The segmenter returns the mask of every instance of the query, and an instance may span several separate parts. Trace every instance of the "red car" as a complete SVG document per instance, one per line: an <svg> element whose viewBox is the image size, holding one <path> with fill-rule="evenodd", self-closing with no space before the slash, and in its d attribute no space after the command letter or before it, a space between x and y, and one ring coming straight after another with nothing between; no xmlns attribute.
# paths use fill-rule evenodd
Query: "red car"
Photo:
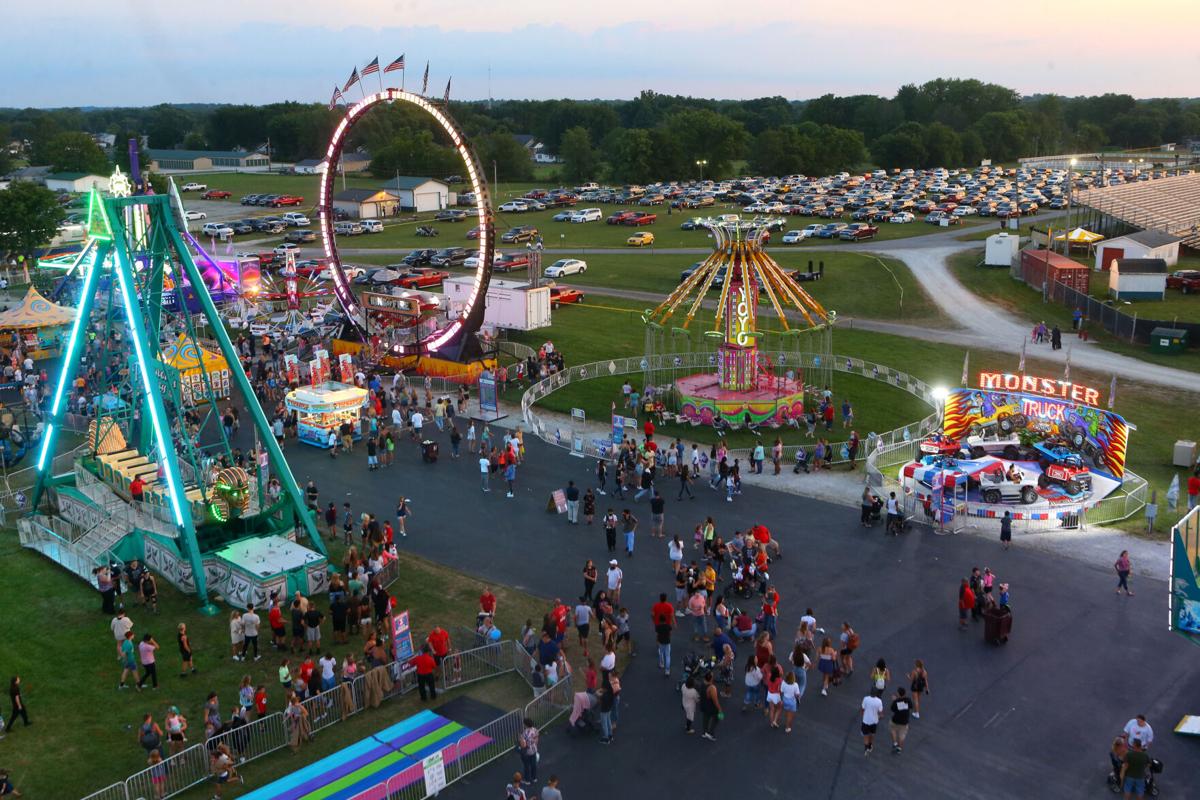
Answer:
<svg viewBox="0 0 1200 800"><path fill-rule="evenodd" d="M220 190L210 190L201 194L201 199L210 200L225 199L231 197L231 192Z"/></svg>
<svg viewBox="0 0 1200 800"><path fill-rule="evenodd" d="M552 308L556 308L562 304L581 303L584 298L584 294L580 291L576 289L556 286L550 287L550 296Z"/></svg>
<svg viewBox="0 0 1200 800"><path fill-rule="evenodd" d="M935 433L925 439L920 443L919 448L920 452L925 455L957 456L961 450L961 446L958 440L943 435L939 433Z"/></svg>
<svg viewBox="0 0 1200 800"><path fill-rule="evenodd" d="M478 239L481 231L479 227L476 227L469 230L466 235L466 239Z"/></svg>
<svg viewBox="0 0 1200 800"><path fill-rule="evenodd" d="M444 280L450 276L449 272L428 268L417 268L404 273L396 280L395 284L405 288L418 289L442 284Z"/></svg>
<svg viewBox="0 0 1200 800"><path fill-rule="evenodd" d="M529 259L528 255L523 253L505 253L496 259L493 264L493 271L498 272L509 272L515 269L528 267Z"/></svg>
<svg viewBox="0 0 1200 800"><path fill-rule="evenodd" d="M652 224L657 220L657 215L652 213L640 213L635 213L623 220L621 224L632 226L639 226Z"/></svg>
<svg viewBox="0 0 1200 800"><path fill-rule="evenodd" d="M617 225L624 224L626 220L638 214L638 212L628 211L619 211L609 216L606 220L606 224Z"/></svg>
<svg viewBox="0 0 1200 800"><path fill-rule="evenodd" d="M295 206L299 206L303 204L304 200L303 196L281 195L269 204L272 207Z"/></svg>
<svg viewBox="0 0 1200 800"><path fill-rule="evenodd" d="M1167 277L1166 284L1167 288L1176 289L1180 290L1184 294L1188 294L1196 292L1200 292L1200 270L1180 270L1172 273Z"/></svg>

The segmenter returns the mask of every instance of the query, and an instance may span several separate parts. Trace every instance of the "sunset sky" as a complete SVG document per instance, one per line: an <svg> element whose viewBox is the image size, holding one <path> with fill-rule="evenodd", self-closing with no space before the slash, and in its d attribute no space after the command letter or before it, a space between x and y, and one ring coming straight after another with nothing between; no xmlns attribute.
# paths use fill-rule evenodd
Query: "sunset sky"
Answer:
<svg viewBox="0 0 1200 800"><path fill-rule="evenodd" d="M431 62L430 93L440 94L451 74L456 99L482 99L490 94L497 98L626 98L642 90L738 99L776 94L799 100L825 94L877 93L890 97L901 84L941 77L972 77L1003 84L1026 94L1050 92L1068 95L1125 92L1139 97L1200 95L1200 3L1195 0L1141 0L1131 16L1131 3L1106 1L910 4L774 2L741 5L715 0L661 0L655 3L568 3L546 0L366 0L337 4L316 0L223 0L178 4L61 0L47 7L37 3L6 4L0 106L150 105L161 102L250 102L327 100L333 88L377 54L384 64L404 52L410 65L407 86L418 85L426 61Z"/></svg>

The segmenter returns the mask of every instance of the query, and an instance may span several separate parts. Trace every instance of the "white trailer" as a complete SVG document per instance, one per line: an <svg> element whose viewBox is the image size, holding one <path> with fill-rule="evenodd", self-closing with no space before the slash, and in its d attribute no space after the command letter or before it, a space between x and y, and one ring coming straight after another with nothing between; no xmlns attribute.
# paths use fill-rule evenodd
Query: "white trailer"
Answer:
<svg viewBox="0 0 1200 800"><path fill-rule="evenodd" d="M1006 232L990 235L986 240L985 257L984 262L985 266L996 266L1011 267L1018 252L1020 238L1018 234L1010 234Z"/></svg>
<svg viewBox="0 0 1200 800"><path fill-rule="evenodd" d="M551 320L550 288L546 287L533 288L526 282L503 280L492 278L486 296L484 326L493 329L530 330L550 326ZM465 309L474 284L473 277L454 277L444 281L443 287L447 300L447 316L452 319L461 316Z"/></svg>

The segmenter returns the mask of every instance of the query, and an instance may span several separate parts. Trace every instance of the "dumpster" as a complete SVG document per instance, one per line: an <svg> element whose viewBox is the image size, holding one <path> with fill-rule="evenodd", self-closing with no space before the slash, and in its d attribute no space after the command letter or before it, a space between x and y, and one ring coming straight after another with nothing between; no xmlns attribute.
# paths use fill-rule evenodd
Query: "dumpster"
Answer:
<svg viewBox="0 0 1200 800"><path fill-rule="evenodd" d="M1186 329L1171 328L1159 326L1153 329L1150 335L1150 352L1161 353L1179 354L1186 351L1188 344L1188 333Z"/></svg>

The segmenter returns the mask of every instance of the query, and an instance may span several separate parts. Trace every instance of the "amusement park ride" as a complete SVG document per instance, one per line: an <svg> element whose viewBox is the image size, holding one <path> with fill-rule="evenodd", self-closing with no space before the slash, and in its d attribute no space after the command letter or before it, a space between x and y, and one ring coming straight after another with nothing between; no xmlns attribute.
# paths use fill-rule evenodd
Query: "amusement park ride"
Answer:
<svg viewBox="0 0 1200 800"><path fill-rule="evenodd" d="M836 317L796 283L762 248L768 228L758 220L710 220L705 223L714 240L713 253L656 308L646 313L646 323L661 328L682 312L684 319L677 331L685 334L718 276L725 275L711 330L704 335L719 341L715 372L674 378L682 417L701 424L782 424L802 417L805 389L797 358L796 368L781 376L768 370L759 348L758 304L764 293L782 328L784 337L795 339L801 334L829 330ZM787 308L797 311L804 324L798 328L788 320Z"/></svg>
<svg viewBox="0 0 1200 800"><path fill-rule="evenodd" d="M328 146L318 205L324 264L297 264L292 254L268 266L261 257L214 257L188 232L179 192L137 194L136 143L131 143L133 175L114 174L109 196L90 194L86 240L78 253L39 263L66 273L55 295L78 288L78 311L64 348L63 369L53 393L38 454L31 514L18 522L22 542L92 582L98 567L137 559L184 591L197 594L206 612L215 612L209 592L217 592L233 605L262 604L297 590L313 595L326 588L328 564L313 518L256 398L225 325L276 335L284 345L307 333L319 337L342 325L334 349L393 367L424 367L459 376L479 367L481 352L478 338L493 258L494 233L488 188L473 150L444 108L415 93L383 87L347 109ZM481 256L469 297L444 317L434 317L424 300L379 291L357 298L338 254L333 229L333 178L347 132L370 109L399 101L426 111L440 125L464 161L475 194ZM263 453L249 471L233 466L232 449L202 352L216 350L228 365L228 381L239 391ZM53 454L67 415L88 408L87 440L71 471L55 475ZM200 373L182 377L176 357L189 352ZM273 498L266 490L272 475L283 489ZM340 305L341 314L331 314L330 296ZM296 542L297 534L307 534L307 547ZM215 340L202 342L201 327Z"/></svg>

